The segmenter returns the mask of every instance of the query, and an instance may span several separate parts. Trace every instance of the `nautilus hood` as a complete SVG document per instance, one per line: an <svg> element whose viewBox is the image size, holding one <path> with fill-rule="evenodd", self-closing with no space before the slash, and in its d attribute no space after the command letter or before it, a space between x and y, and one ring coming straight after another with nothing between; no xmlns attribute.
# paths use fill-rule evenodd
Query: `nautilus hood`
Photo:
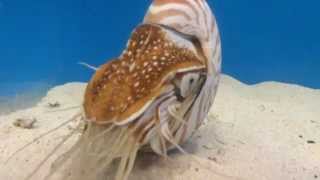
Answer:
<svg viewBox="0 0 320 180"><path fill-rule="evenodd" d="M84 106L86 118L100 124L109 124L107 123L124 124L134 120L138 117L151 105L154 100L167 91L167 83L171 81L177 73L194 70L205 69L205 65L194 49L192 49L192 44L182 43L184 39L180 39L168 30L160 26L147 24L136 27L129 40L126 49L120 57L112 61L107 63L99 68L88 85L86 90L85 97Z"/></svg>

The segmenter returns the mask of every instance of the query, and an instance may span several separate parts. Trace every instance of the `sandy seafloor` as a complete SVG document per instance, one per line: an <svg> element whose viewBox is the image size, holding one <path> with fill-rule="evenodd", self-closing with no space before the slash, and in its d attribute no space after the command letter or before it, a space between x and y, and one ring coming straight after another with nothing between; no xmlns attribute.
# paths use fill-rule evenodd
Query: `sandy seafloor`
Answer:
<svg viewBox="0 0 320 180"><path fill-rule="evenodd" d="M244 84L224 74L214 106L204 124L189 142L183 146L189 154L183 154L177 151L170 153L170 159L166 160L152 155L140 155L130 180L227 180L231 179L248 180L311 180L320 179L320 90L315 90L299 86L273 82L268 82L250 86ZM15 156L9 163L4 164L5 160L16 150L39 135L57 126L79 111L85 86L85 83L70 83L65 85L56 87L50 90L47 95L35 106L6 115L0 116L0 180L21 180L32 171L35 167L54 147L67 133L75 127L76 121L42 139ZM41 169L32 180L40 180L48 171L52 160L60 153L66 150L74 143L75 137L64 145ZM37 118L34 129L25 129L13 126L13 122L18 118ZM54 103L58 101L61 106L56 108L49 107L47 103ZM52 179L59 180L59 175Z"/></svg>

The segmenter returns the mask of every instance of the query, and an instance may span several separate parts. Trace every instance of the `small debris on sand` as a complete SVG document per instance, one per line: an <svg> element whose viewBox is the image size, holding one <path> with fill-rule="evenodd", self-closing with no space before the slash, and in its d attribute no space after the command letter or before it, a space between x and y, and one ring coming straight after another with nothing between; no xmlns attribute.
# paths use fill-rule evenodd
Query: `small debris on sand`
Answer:
<svg viewBox="0 0 320 180"><path fill-rule="evenodd" d="M316 142L312 140L308 140L307 143L310 144L315 144Z"/></svg>
<svg viewBox="0 0 320 180"><path fill-rule="evenodd" d="M52 102L54 103L50 102L49 101L48 106L51 108L57 108L61 106L62 105L58 102Z"/></svg>
<svg viewBox="0 0 320 180"><path fill-rule="evenodd" d="M36 118L20 118L16 119L13 123L14 126L19 127L25 129L30 129L34 128L34 124L38 121L37 120Z"/></svg>
<svg viewBox="0 0 320 180"><path fill-rule="evenodd" d="M208 157L208 159L212 161L217 162L217 158L215 157Z"/></svg>
<svg viewBox="0 0 320 180"><path fill-rule="evenodd" d="M209 144L201 146L205 149L210 150L214 149L214 146L212 144Z"/></svg>
<svg viewBox="0 0 320 180"><path fill-rule="evenodd" d="M264 112L266 109L265 104L264 106L263 104L259 106L259 110L262 112Z"/></svg>

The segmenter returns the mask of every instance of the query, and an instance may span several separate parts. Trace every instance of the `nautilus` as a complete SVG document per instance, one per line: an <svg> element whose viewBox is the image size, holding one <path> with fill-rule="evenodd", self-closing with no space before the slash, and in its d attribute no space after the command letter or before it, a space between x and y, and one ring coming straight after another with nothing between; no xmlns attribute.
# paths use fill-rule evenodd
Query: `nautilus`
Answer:
<svg viewBox="0 0 320 180"><path fill-rule="evenodd" d="M134 165L135 160L139 151L150 151L162 156L167 156L168 151L176 148L181 149L180 145L187 141L199 127L212 106L219 82L221 65L221 46L219 32L215 18L206 0L154 0L148 10L142 23L134 29L123 52L119 57L107 62L98 68L87 86L83 106L83 117L85 121L85 129L76 143L70 150L57 159L53 166L59 168L69 157L72 161L70 166L69 173L63 178L72 180L83 179L88 179L92 180L103 179L104 175L110 166L116 164L117 170L113 179L120 180L127 180Z"/></svg>

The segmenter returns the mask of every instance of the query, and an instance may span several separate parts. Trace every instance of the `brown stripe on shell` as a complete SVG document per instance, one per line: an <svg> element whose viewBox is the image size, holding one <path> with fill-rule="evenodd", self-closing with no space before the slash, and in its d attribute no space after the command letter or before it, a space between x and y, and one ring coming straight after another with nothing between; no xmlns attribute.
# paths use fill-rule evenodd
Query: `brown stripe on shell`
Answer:
<svg viewBox="0 0 320 180"><path fill-rule="evenodd" d="M87 118L100 124L115 123L121 123L140 110L149 102L160 94L168 79L169 74L174 74L180 69L195 67L201 68L204 66L194 53L186 49L177 47L173 42L167 39L164 31L159 26L149 25L141 25L133 32L128 44L128 48L124 52L121 57L100 67L89 83L87 87L85 96L84 107Z"/></svg>
<svg viewBox="0 0 320 180"><path fill-rule="evenodd" d="M160 22L164 19L168 17L173 16L181 15L185 17L188 21L191 21L192 19L186 12L180 11L174 9L170 9L168 10L162 11L158 13L150 15L151 16L146 16L146 19L144 19L148 22Z"/></svg>
<svg viewBox="0 0 320 180"><path fill-rule="evenodd" d="M188 6L193 12L194 13L195 13L197 18L196 19L196 24L200 24L199 19L199 13L195 7L187 1L185 0L154 0L152 4L154 6L160 6L172 3L180 4ZM145 16L147 21L145 22L160 22L159 19L161 18L156 17L157 15L161 13L156 14L152 14L152 15L149 13ZM186 17L190 17L190 16L186 14L188 13L184 13L185 18ZM163 14L166 16L171 16L168 14ZM172 11L177 11L175 10L174 10ZM177 12L182 12L180 11L179 11ZM188 16L185 16L186 15ZM188 19L189 21L189 18Z"/></svg>
<svg viewBox="0 0 320 180"><path fill-rule="evenodd" d="M208 15L211 16L213 15L207 13L210 13L205 9L204 8L203 1L201 0L195 0L196 3L201 10L201 12L203 16L206 28L205 31L206 31L205 34L206 32L205 40L208 41L210 37L209 33L211 32L209 31L211 30L207 29L211 27L207 27L208 23L207 17Z"/></svg>
<svg viewBox="0 0 320 180"><path fill-rule="evenodd" d="M183 4L187 1L185 0L154 0L153 3L153 4L157 6L170 3L179 3Z"/></svg>

